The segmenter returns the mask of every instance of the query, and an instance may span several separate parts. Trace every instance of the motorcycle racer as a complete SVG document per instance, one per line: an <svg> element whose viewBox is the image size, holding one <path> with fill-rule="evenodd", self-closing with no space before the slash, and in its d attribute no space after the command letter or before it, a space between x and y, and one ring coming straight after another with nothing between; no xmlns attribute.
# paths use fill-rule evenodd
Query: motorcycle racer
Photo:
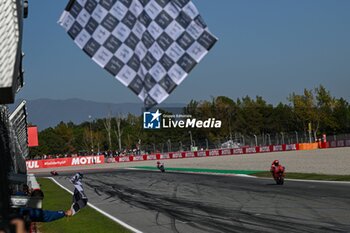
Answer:
<svg viewBox="0 0 350 233"><path fill-rule="evenodd" d="M271 165L270 172L271 172L274 179L276 180L278 177L281 172L282 174L283 178L285 174L285 167L280 164L279 160L274 160Z"/></svg>

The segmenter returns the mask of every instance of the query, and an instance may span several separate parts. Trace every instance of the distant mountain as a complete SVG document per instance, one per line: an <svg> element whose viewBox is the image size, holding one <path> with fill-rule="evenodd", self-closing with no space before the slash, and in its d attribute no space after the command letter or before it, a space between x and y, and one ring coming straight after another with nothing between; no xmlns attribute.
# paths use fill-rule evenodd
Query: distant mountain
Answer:
<svg viewBox="0 0 350 233"><path fill-rule="evenodd" d="M38 126L40 130L50 127L56 126L60 122L71 122L78 124L89 120L89 114L94 119L104 118L110 113L114 116L119 113L124 114L130 113L139 115L142 114L142 103L103 103L78 99L57 100L47 99L38 99L36 100L27 100L28 122ZM186 104L178 104L167 104L166 107L184 107ZM21 102L21 100L17 100L17 104Z"/></svg>

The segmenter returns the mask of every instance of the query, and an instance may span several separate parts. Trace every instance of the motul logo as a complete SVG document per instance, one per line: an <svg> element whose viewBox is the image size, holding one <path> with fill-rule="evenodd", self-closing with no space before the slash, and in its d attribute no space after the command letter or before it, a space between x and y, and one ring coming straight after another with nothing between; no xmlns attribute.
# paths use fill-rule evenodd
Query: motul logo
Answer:
<svg viewBox="0 0 350 233"><path fill-rule="evenodd" d="M73 158L72 161L72 166L77 165L84 165L97 164L101 164L102 162L100 158L101 157L76 157L78 158Z"/></svg>
<svg viewBox="0 0 350 233"><path fill-rule="evenodd" d="M26 162L27 168L28 169L36 169L40 168L38 162L39 161L28 161Z"/></svg>

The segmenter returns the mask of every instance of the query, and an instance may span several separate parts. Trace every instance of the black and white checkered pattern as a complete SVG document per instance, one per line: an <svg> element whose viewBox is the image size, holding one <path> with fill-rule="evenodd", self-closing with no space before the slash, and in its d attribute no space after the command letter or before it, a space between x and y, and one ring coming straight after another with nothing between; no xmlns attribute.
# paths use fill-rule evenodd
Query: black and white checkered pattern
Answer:
<svg viewBox="0 0 350 233"><path fill-rule="evenodd" d="M75 188L74 191L73 198L73 202L71 207L72 213L72 215L74 215L87 205L88 199L84 192L84 189L82 183L81 184L82 179L82 175L79 173L75 174L70 180L73 184Z"/></svg>
<svg viewBox="0 0 350 233"><path fill-rule="evenodd" d="M71 0L61 17L59 23L64 28L79 47L83 50L98 64L109 72L130 89L149 107L160 103L166 99L169 95L186 77L190 72L210 50L217 40L209 31L194 4L189 0Z"/></svg>

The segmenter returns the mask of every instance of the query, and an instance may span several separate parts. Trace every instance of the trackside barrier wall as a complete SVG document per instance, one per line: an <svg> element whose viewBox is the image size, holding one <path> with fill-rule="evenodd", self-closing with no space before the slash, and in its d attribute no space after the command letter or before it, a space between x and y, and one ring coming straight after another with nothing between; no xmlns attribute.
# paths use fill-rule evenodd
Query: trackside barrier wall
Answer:
<svg viewBox="0 0 350 233"><path fill-rule="evenodd" d="M302 150L314 150L319 149L319 144L317 143L301 143L303 144L299 144L299 149Z"/></svg>
<svg viewBox="0 0 350 233"><path fill-rule="evenodd" d="M46 168L53 168L69 166L78 166L98 164L109 163L120 163L131 162L159 160L174 159L197 158L220 156L245 155L263 153L290 151L332 148L341 147L350 147L350 140L338 140L338 141L315 143L291 144L275 145L255 147L248 147L225 149L206 150L193 152L182 152L160 153L149 155L142 155L138 156L134 155L119 157L105 159L103 155L99 156L90 156L71 158L36 160L27 161L27 166L28 170Z"/></svg>
<svg viewBox="0 0 350 233"><path fill-rule="evenodd" d="M27 169L30 170L34 169L51 168L63 167L76 166L92 165L97 164L101 164L105 163L103 154L100 156L90 156L78 157L62 158L52 159L38 160L34 160L26 161Z"/></svg>
<svg viewBox="0 0 350 233"><path fill-rule="evenodd" d="M299 144L288 144L284 145L276 145L256 147L230 148L232 149L221 149L207 150L191 152L181 152L161 153L149 155L135 156L134 155L122 157L115 157L115 162L119 163L132 162L142 161L157 160L174 159L197 158L210 157L219 156L242 155L273 152L290 151L294 151L299 150Z"/></svg>
<svg viewBox="0 0 350 233"><path fill-rule="evenodd" d="M339 140L335 141L329 142L329 146L330 148L343 147L350 147L350 140Z"/></svg>

